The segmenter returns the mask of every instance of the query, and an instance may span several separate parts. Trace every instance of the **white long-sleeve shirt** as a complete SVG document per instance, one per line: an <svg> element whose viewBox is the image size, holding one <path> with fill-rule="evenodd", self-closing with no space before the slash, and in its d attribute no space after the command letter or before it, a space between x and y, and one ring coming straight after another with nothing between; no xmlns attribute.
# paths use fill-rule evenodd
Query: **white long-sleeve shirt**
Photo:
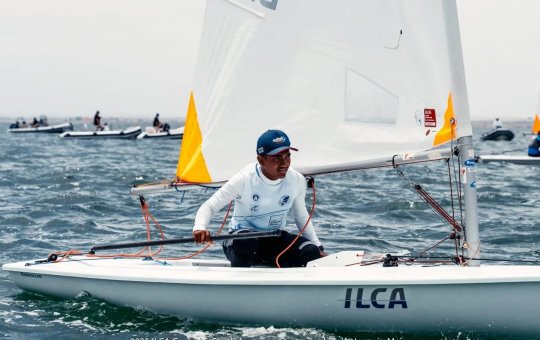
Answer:
<svg viewBox="0 0 540 340"><path fill-rule="evenodd" d="M253 163L248 165L233 177L198 209L193 230L206 230L213 215L234 199L235 203L233 216L229 225L229 231L232 232L243 229L255 231L267 231L285 228L287 214L291 209L296 226L299 230L304 226L309 216L305 204L306 186L305 177L293 168L289 168L284 179L271 180L264 176L258 163ZM303 232L303 236L315 243L317 247L321 245L311 221Z"/></svg>

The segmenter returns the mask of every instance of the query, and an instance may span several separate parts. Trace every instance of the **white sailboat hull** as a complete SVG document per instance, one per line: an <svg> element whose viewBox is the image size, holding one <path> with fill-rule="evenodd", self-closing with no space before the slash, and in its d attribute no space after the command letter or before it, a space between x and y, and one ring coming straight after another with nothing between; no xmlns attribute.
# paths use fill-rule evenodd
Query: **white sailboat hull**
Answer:
<svg viewBox="0 0 540 340"><path fill-rule="evenodd" d="M525 155L505 155L502 154L498 155L484 155L478 156L478 162L484 163L495 162L504 162L508 163L521 164L540 165L540 157L533 157Z"/></svg>
<svg viewBox="0 0 540 340"><path fill-rule="evenodd" d="M537 320L540 310L537 300L540 295L540 268L530 266L489 266L477 267L441 266L427 267L413 266L385 267L380 266L316 267L280 269L270 268L231 268L226 261L188 260L162 262L137 259L87 259L75 256L72 260L26 266L26 262L7 264L2 269L9 272L14 283L23 290L64 298L74 297L83 292L117 305L141 308L160 314L188 317L198 320L243 324L308 326L334 330L361 331L415 331L460 330L497 333L522 334L540 334L540 325Z"/></svg>

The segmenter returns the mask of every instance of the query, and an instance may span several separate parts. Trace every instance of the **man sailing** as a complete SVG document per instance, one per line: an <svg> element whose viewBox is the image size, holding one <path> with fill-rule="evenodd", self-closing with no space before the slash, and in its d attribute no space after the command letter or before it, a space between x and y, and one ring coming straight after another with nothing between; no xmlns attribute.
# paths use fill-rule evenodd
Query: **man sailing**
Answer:
<svg viewBox="0 0 540 340"><path fill-rule="evenodd" d="M276 230L285 228L288 211L292 210L296 226L299 230L303 228L309 217L305 204L306 186L305 177L291 167L291 150L299 151L291 146L288 136L281 130L268 130L260 136L257 142L257 163L250 164L233 177L199 208L195 220L193 231L194 238L197 243L212 242L207 227L213 215L231 201L235 201L233 216L229 226L229 234ZM261 265L276 266L275 262L280 253L290 245L297 236L282 230L281 236L277 237L238 239L223 243L223 251L233 267L247 267ZM310 219L302 235L297 239L289 250L282 255L279 260L280 267L296 267L305 266L308 262L326 255Z"/></svg>

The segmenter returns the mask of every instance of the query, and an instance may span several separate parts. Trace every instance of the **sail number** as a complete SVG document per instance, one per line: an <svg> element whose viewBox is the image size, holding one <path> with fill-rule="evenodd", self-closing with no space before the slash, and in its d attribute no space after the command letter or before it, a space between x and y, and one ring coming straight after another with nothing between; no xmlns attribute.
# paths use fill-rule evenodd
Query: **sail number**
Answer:
<svg viewBox="0 0 540 340"><path fill-rule="evenodd" d="M389 291L387 288L379 288L369 289L359 288L355 289L351 288L346 288L345 293L344 308L352 308L365 309L370 308L385 309L383 308L392 309L399 308L404 309L408 309L404 288L394 288ZM353 299L353 292L356 296Z"/></svg>

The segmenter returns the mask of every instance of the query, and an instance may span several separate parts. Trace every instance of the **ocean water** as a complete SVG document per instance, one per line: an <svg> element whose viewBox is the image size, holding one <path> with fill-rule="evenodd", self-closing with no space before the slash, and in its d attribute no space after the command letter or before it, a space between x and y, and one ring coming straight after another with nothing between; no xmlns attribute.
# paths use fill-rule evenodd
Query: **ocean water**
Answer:
<svg viewBox="0 0 540 340"><path fill-rule="evenodd" d="M88 251L93 245L144 240L146 236L138 200L129 194L130 187L136 183L160 180L174 177L180 141L170 140L63 140L54 135L13 135L6 132L7 126L0 126L0 263L46 257L52 251L74 249ZM15 287L5 272L0 272L0 337L18 339L79 339L83 338L152 339L355 339L473 339L479 337L475 332L419 334L379 333L336 333L321 329L268 326L228 325L198 322L185 318L157 315L148 312L112 305L100 300L85 296L63 300L26 293ZM394 169L374 169L364 171L316 176L317 204L314 219L319 236L328 252L356 249L372 253L416 254L446 237L450 230L410 188ZM489 261L517 263L525 261L532 264L540 261L540 197L537 190L540 173L540 166L489 163L477 165L478 199L482 257ZM151 213L162 224L167 238L190 236L194 215L197 209L213 192L202 190L180 194L148 196ZM408 177L422 185L435 199L449 210L451 201L448 184L448 169L444 161L400 167ZM530 122L518 122L507 125L517 134L512 142L481 142L479 136L490 128L490 123L474 123L476 154L491 154L511 150L524 154L531 137L522 135L530 126ZM167 246L167 254L171 256L185 255L198 249L194 244ZM452 254L452 245L446 244L432 251L432 255L448 256ZM220 246L214 246L203 255L210 258L224 258ZM218 214L213 224L217 230L224 214Z"/></svg>

